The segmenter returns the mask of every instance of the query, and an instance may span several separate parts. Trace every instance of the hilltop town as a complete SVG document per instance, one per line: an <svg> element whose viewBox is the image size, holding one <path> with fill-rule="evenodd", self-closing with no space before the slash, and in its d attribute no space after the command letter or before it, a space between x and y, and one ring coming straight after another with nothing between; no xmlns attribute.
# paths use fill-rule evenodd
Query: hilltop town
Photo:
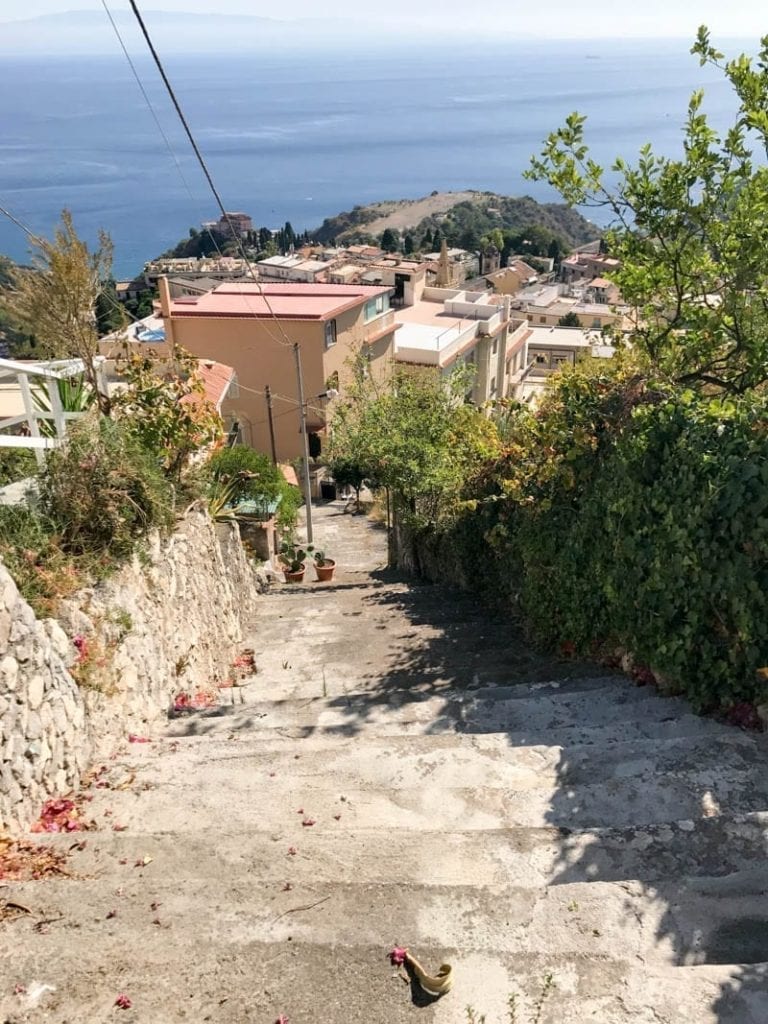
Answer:
<svg viewBox="0 0 768 1024"><path fill-rule="evenodd" d="M264 413L264 387L290 394L294 373L280 346L280 332L322 354L306 360L314 369L307 385L311 393L323 392L329 379L337 379L355 353L364 350L373 364L432 367L444 374L461 365L473 367L472 401L479 405L508 397L528 402L540 393L551 373L586 356L607 358L613 353L612 340L628 326L628 311L608 276L618 265L594 238L566 253L563 238L533 223L518 230L497 227L475 238L477 249L449 245L445 220L436 229L424 228L415 244L412 237L386 225L376 242L325 244L296 235L289 224L266 237L264 229L255 229L248 213L234 212L201 226L199 237L231 241L234 230L253 260L231 255L167 256L148 262L135 280L116 282L116 298L130 308L151 301L155 308L131 327L128 336L159 351L171 341L198 356L231 365L242 388L222 405L228 427L247 443L266 451L270 444ZM289 425L276 424L278 455L285 460L300 455L300 440ZM105 337L101 351L111 357L122 342L122 329ZM320 447L327 411L319 406L311 420ZM579 217L579 234L594 234L595 228ZM254 250L260 236L265 247Z"/></svg>

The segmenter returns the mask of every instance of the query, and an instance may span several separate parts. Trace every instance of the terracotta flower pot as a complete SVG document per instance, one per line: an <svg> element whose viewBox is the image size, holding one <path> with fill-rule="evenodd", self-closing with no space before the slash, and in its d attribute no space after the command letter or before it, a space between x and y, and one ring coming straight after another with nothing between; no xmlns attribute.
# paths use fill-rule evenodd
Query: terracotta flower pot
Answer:
<svg viewBox="0 0 768 1024"><path fill-rule="evenodd" d="M284 566L283 570L286 583L300 583L303 581L306 568L306 564L302 564L301 569L294 572L292 572L289 568Z"/></svg>
<svg viewBox="0 0 768 1024"><path fill-rule="evenodd" d="M335 561L331 559L326 559L323 564L316 562L314 564L317 582L327 582L332 580L335 571L336 565Z"/></svg>

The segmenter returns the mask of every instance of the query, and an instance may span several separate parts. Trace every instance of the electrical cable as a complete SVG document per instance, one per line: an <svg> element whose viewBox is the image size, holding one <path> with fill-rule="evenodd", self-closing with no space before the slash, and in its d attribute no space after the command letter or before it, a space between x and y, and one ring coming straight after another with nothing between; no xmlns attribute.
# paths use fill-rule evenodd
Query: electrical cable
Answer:
<svg viewBox="0 0 768 1024"><path fill-rule="evenodd" d="M182 170L180 162L161 123L136 66L130 55L119 28L112 15L106 0L100 0L146 104L172 158L180 178L192 203L198 203ZM242 245L235 232L215 187L214 194L235 242L238 246L247 272L255 283L260 284ZM202 157L178 104L162 67L158 65L164 83L170 94L199 162ZM279 345L291 344L279 320L274 313L260 285L259 290L272 317L278 325L286 341L281 341L266 325L262 325L268 336ZM225 259L224 255L213 232L204 224L204 228L220 259ZM144 37L148 44L157 65L159 60L140 15L137 15ZM241 293L247 308L256 319L256 312L246 292ZM210 185L212 179L203 163L203 168Z"/></svg>
<svg viewBox="0 0 768 1024"><path fill-rule="evenodd" d="M262 286L255 274L242 244L239 234L235 231L220 194L179 102L135 0L129 0L130 5L164 84L191 146L217 204L223 220L227 225L249 273L274 322L285 340L280 343L287 347L293 348L294 344L289 338L280 320L276 315Z"/></svg>

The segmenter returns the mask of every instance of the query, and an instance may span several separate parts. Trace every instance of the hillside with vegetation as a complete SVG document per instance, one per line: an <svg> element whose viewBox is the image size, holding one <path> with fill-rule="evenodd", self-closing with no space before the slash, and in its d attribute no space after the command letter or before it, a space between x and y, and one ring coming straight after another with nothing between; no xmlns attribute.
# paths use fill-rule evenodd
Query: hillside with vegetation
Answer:
<svg viewBox="0 0 768 1024"><path fill-rule="evenodd" d="M18 318L11 309L8 302L8 298L15 275L18 271L17 265L7 257L0 255L0 357L18 357L32 353L34 345L32 337L22 326Z"/></svg>
<svg viewBox="0 0 768 1024"><path fill-rule="evenodd" d="M434 193L422 199L384 202L354 208L327 219L312 235L314 240L326 243L380 242L384 232L393 233L407 251L435 251L435 234L450 245L473 250L479 248L483 240L497 232L530 236L537 249L545 251L554 240L562 251L593 240L600 235L600 229L565 204L540 203L529 197L508 197L489 192Z"/></svg>

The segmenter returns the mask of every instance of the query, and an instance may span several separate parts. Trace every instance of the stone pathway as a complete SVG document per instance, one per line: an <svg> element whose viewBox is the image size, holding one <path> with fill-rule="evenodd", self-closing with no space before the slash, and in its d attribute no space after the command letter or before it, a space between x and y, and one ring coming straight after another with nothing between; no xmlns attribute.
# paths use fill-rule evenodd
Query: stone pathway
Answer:
<svg viewBox="0 0 768 1024"><path fill-rule="evenodd" d="M462 595L398 580L380 569L385 557L384 533L333 504L317 511L317 540L341 565L334 584L278 588L265 598L252 640L259 670L243 704L173 720L164 738L124 749L104 776L114 788L93 788L90 806L100 831L50 840L68 847L85 837L86 848L72 853L73 878L11 886L0 893L32 910L0 925L0 1021L196 1023L273 1024L281 1013L293 1024L468 1024L467 1005L489 1024L764 1024L768 1019L768 812L766 753L762 740L692 715L684 703L574 665L550 663L522 645L511 628ZM402 982L385 957L394 944L407 945L427 967L454 964L454 991L436 1003ZM34 1006L13 988L35 982L56 986ZM131 998L131 1010L113 1006L120 992Z"/></svg>

